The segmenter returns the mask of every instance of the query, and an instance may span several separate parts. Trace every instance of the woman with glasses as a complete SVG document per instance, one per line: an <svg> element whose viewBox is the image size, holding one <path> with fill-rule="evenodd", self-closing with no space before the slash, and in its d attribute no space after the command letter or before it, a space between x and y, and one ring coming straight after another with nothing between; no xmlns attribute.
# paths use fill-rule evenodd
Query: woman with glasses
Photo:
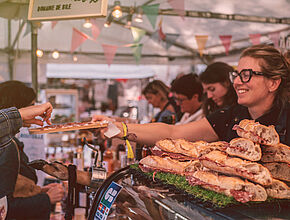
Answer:
<svg viewBox="0 0 290 220"><path fill-rule="evenodd" d="M280 141L285 144L290 145L290 108L287 95L287 81L289 81L289 64L281 52L270 45L256 45L243 50L236 70L229 73L238 97L236 105L225 108L207 116L201 120L182 125L168 125L160 123L155 123L140 125L136 125L128 124L129 139L135 141L148 144L152 144L161 139L170 138L184 138L191 141L204 140L210 142L220 140L229 141L237 136L237 132L231 129L243 119L252 119L265 125L274 125L280 137ZM94 116L93 121L102 120L104 116ZM122 131L117 137L123 137ZM115 124L121 129L121 124Z"/></svg>
<svg viewBox="0 0 290 220"><path fill-rule="evenodd" d="M230 106L237 103L237 96L234 89L232 84L229 78L229 72L233 72L234 68L225 63L221 62L216 62L209 65L203 73L199 77L203 87L206 97L203 103L203 112L206 116L224 107Z"/></svg>

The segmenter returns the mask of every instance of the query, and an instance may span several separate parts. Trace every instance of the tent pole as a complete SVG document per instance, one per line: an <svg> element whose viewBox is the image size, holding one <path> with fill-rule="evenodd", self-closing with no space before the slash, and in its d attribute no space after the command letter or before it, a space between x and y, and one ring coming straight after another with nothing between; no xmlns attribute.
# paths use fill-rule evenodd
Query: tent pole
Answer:
<svg viewBox="0 0 290 220"><path fill-rule="evenodd" d="M35 89L36 95L36 101L38 97L37 98L38 92L38 82L37 65L37 58L36 54L37 46L37 28L32 22L31 24L31 61L32 79L32 84L34 91Z"/></svg>
<svg viewBox="0 0 290 220"><path fill-rule="evenodd" d="M9 76L9 80L13 80L13 68L14 62L13 53L13 49L11 45L11 19L8 19L8 48L7 46L8 52L7 50L8 56L8 60Z"/></svg>

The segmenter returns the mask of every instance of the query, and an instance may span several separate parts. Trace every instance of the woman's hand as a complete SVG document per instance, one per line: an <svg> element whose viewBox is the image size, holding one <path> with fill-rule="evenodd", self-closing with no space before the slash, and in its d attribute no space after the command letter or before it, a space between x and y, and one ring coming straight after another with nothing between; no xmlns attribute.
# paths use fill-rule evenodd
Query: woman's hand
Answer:
<svg viewBox="0 0 290 220"><path fill-rule="evenodd" d="M23 121L23 126L28 127L32 124L36 124L42 126L44 121L48 123L49 125L51 124L50 119L53 108L51 104L51 103L48 102L40 105L31 106L19 109L19 112ZM35 118L38 116L39 116L44 120L37 119Z"/></svg>
<svg viewBox="0 0 290 220"><path fill-rule="evenodd" d="M102 138L102 139L106 139L108 138L105 134L112 125L113 124L121 131L119 123L115 122L115 119L113 119L103 115L94 115L92 118L91 122L104 121L108 121L109 123L108 127L104 128L90 129L90 131L95 135L93 136L98 136ZM117 133L113 136L116 137L120 132Z"/></svg>

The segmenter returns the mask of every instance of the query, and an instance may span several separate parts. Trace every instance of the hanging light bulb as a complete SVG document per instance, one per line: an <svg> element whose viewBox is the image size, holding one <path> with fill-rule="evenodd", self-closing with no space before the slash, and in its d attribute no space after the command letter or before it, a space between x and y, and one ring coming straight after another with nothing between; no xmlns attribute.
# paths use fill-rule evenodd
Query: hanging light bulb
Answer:
<svg viewBox="0 0 290 220"><path fill-rule="evenodd" d="M75 55L74 54L72 58L74 62L77 62L78 61L78 57Z"/></svg>
<svg viewBox="0 0 290 220"><path fill-rule="evenodd" d="M127 15L127 22L125 26L126 28L130 28L132 24L132 14L128 14L130 15Z"/></svg>
<svg viewBox="0 0 290 220"><path fill-rule="evenodd" d="M83 23L83 27L86 28L91 28L92 26L92 24L89 18L86 18L85 21L85 23Z"/></svg>
<svg viewBox="0 0 290 220"><path fill-rule="evenodd" d="M43 50L39 49L37 49L36 52L36 56L40 58L42 57L44 53L43 54Z"/></svg>
<svg viewBox="0 0 290 220"><path fill-rule="evenodd" d="M130 28L132 24L132 18L134 11L133 7L130 7L130 10L128 15L127 16L127 22L125 26L126 28Z"/></svg>
<svg viewBox="0 0 290 220"><path fill-rule="evenodd" d="M54 59L58 59L60 56L59 52L56 50L54 52L53 50L52 56Z"/></svg>
<svg viewBox="0 0 290 220"><path fill-rule="evenodd" d="M118 18L120 18L122 16L122 12L121 5L120 1L115 1L114 5L115 5L112 12L113 17Z"/></svg>
<svg viewBox="0 0 290 220"><path fill-rule="evenodd" d="M136 18L135 16L134 21L139 23L143 22L143 13L141 8L138 8L137 11Z"/></svg>
<svg viewBox="0 0 290 220"><path fill-rule="evenodd" d="M107 18L106 22L104 23L104 27L109 27L110 26L113 19L112 13L111 12Z"/></svg>

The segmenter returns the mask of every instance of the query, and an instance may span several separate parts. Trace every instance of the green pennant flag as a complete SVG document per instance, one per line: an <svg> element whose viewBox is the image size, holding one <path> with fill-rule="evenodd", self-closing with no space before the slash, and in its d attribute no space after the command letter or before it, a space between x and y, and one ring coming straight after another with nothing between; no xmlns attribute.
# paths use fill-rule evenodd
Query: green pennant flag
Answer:
<svg viewBox="0 0 290 220"><path fill-rule="evenodd" d="M141 55L143 44L136 44L132 46L131 46L133 53L135 59L137 64L138 64L141 58Z"/></svg>
<svg viewBox="0 0 290 220"><path fill-rule="evenodd" d="M159 5L161 4L157 3L159 4L149 5L145 5L141 7L143 11L147 17L151 24L153 28L154 29L155 29L155 25L157 18L159 10Z"/></svg>
<svg viewBox="0 0 290 220"><path fill-rule="evenodd" d="M134 42L137 43L141 40L144 35L145 35L146 31L142 29L134 27L131 27L131 31L134 39Z"/></svg>

